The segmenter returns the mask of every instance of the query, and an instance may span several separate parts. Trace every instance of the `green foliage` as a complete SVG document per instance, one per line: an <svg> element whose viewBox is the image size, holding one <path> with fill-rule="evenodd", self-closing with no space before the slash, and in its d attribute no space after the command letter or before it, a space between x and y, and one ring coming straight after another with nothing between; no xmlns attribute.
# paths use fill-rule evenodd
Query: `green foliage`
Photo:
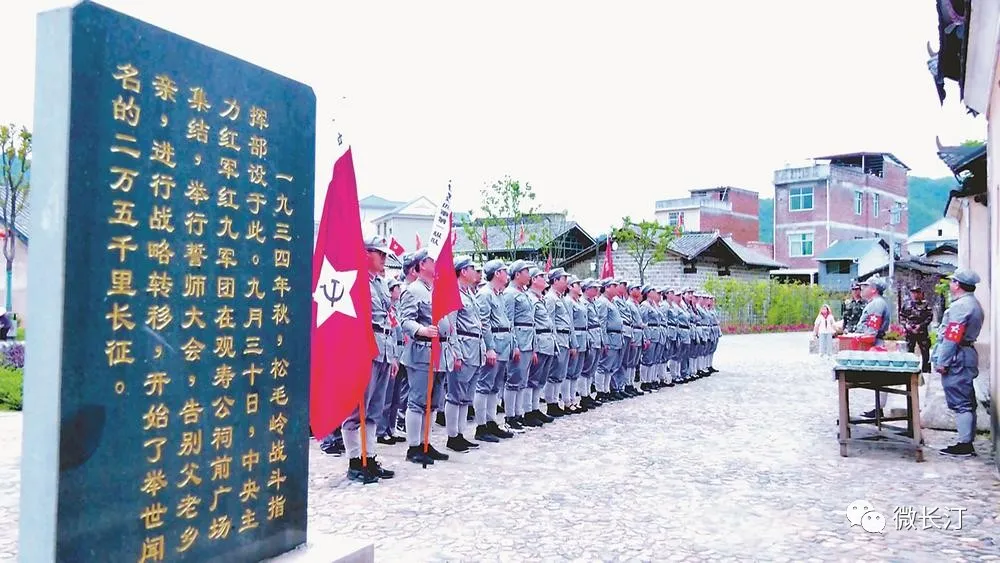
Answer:
<svg viewBox="0 0 1000 563"><path fill-rule="evenodd" d="M497 228L503 235L503 244L510 259L515 259L519 249L542 248L551 243L551 231L541 220L539 208L534 203L536 195L530 183L511 179L508 175L481 189L481 205L478 213L469 210L470 220L460 225L466 236L472 243L476 254L485 254L487 249L482 241L483 228ZM522 225L525 225L526 237L523 242L518 240ZM498 248L498 241L489 241L492 248Z"/></svg>
<svg viewBox="0 0 1000 563"><path fill-rule="evenodd" d="M735 326L766 325L794 325L807 324L811 327L822 304L827 303L836 316L840 312L831 298L819 285L784 284L771 280L747 281L730 278L708 278L704 285L706 291L716 296L716 308L722 313L725 323Z"/></svg>
<svg viewBox="0 0 1000 563"><path fill-rule="evenodd" d="M759 199L759 231L758 240L765 243L773 244L774 200L771 198Z"/></svg>
<svg viewBox="0 0 1000 563"><path fill-rule="evenodd" d="M9 410L20 411L23 407L23 369L17 369L6 366L0 366L0 410Z"/></svg>
<svg viewBox="0 0 1000 563"><path fill-rule="evenodd" d="M965 147L980 147L986 144L985 141L972 139L962 142L960 146Z"/></svg>
<svg viewBox="0 0 1000 563"><path fill-rule="evenodd" d="M909 234L913 234L943 217L944 209L948 199L949 192L958 186L957 181L952 177L939 178L935 179L919 177L908 177L908 226Z"/></svg>
<svg viewBox="0 0 1000 563"><path fill-rule="evenodd" d="M666 258L670 244L676 237L679 231L654 221L644 220L637 223L627 216L622 219L622 226L612 229L612 239L618 242L636 263L641 284L645 283L644 274L647 267Z"/></svg>
<svg viewBox="0 0 1000 563"><path fill-rule="evenodd" d="M24 341L26 336L26 333L24 327L18 327L17 331L16 332L16 340L19 341Z"/></svg>
<svg viewBox="0 0 1000 563"><path fill-rule="evenodd" d="M31 165L32 135L25 126L18 129L13 123L6 125L0 125L0 221L10 233L0 241L0 247L6 262L6 272L11 272L15 258L17 237L12 235L17 216L27 203L30 189L29 175ZM7 309L11 307L11 288L7 287Z"/></svg>

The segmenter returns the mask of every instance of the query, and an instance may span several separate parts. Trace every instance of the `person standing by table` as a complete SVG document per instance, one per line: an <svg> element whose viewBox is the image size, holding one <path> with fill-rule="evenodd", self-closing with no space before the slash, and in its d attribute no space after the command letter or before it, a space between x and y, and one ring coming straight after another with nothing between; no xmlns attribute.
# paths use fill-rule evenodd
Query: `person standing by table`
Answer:
<svg viewBox="0 0 1000 563"><path fill-rule="evenodd" d="M930 372L929 356L930 344L928 330L933 314L930 304L925 301L922 288L913 285L910 289L910 300L905 304L900 312L900 318L904 327L908 350L912 354L919 345L922 361L922 372Z"/></svg>
<svg viewBox="0 0 1000 563"><path fill-rule="evenodd" d="M980 278L974 271L959 268L951 277L949 289L952 297L951 306L945 311L938 329L937 340L931 356L935 370L941 374L941 381L948 407L955 413L959 442L940 451L946 455L966 457L975 455L973 444L976 428L976 397L973 383L978 374L978 354L974 346L982 328L984 317L984 312L974 293Z"/></svg>
<svg viewBox="0 0 1000 563"><path fill-rule="evenodd" d="M845 308L843 314L843 333L854 333L866 304L865 300L862 298L861 287L860 283L854 282L851 287L851 297L845 301Z"/></svg>
<svg viewBox="0 0 1000 563"><path fill-rule="evenodd" d="M827 304L823 304L817 317L814 323L814 335L818 340L818 345L819 355L830 357L833 353L833 337L836 330L836 321L832 312Z"/></svg>
<svg viewBox="0 0 1000 563"><path fill-rule="evenodd" d="M878 276L873 276L861 284L864 297L868 302L861 314L856 330L861 334L875 336L874 346L884 346L884 337L890 323L890 312L889 307L883 296L888 284L886 280ZM875 418L877 411L879 419L883 416L882 411L887 401L888 392L879 392L876 408L861 415L868 418Z"/></svg>

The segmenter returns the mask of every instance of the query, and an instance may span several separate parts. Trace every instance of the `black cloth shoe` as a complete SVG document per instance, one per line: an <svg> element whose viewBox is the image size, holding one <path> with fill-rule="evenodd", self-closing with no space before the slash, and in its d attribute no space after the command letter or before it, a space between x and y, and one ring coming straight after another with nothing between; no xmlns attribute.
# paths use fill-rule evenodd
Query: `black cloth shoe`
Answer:
<svg viewBox="0 0 1000 563"><path fill-rule="evenodd" d="M546 410L548 416L551 417L556 418L564 416L567 414L564 410L559 407L558 404L552 403L554 404L548 404Z"/></svg>
<svg viewBox="0 0 1000 563"><path fill-rule="evenodd" d="M957 443L956 444L940 450L940 453L951 456L958 457L966 457L977 456L972 443Z"/></svg>
<svg viewBox="0 0 1000 563"><path fill-rule="evenodd" d="M489 429L487 425L479 425L476 429L475 436L474 434L475 439L481 442L498 443L500 440L500 438L492 433Z"/></svg>
<svg viewBox="0 0 1000 563"><path fill-rule="evenodd" d="M480 446L480 444L469 440L465 438L463 434L459 433L457 437L464 445L470 449L478 449Z"/></svg>
<svg viewBox="0 0 1000 563"><path fill-rule="evenodd" d="M428 450L427 454L431 459L439 461L445 461L449 459L449 455L440 452L433 447L433 445L428 445Z"/></svg>
<svg viewBox="0 0 1000 563"><path fill-rule="evenodd" d="M514 434L500 427L496 422L491 420L486 425L487 431L492 435L498 438L503 439L509 439L514 437ZM508 426L510 426L510 419L506 420ZM479 439L478 435L476 439Z"/></svg>
<svg viewBox="0 0 1000 563"><path fill-rule="evenodd" d="M386 435L388 436L379 436L376 441L380 444L389 445L395 445L396 441L395 437Z"/></svg>
<svg viewBox="0 0 1000 563"><path fill-rule="evenodd" d="M536 419L543 423L550 423L554 421L554 418L547 415L540 410L531 411L534 413Z"/></svg>
<svg viewBox="0 0 1000 563"><path fill-rule="evenodd" d="M861 414L862 417L869 418L876 418L876 408ZM885 416L882 409L877 409L879 418L884 418Z"/></svg>
<svg viewBox="0 0 1000 563"><path fill-rule="evenodd" d="M375 457L369 457L367 460L367 464L368 470L378 478L381 479L392 479L395 475L394 471L386 469L377 461Z"/></svg>
<svg viewBox="0 0 1000 563"><path fill-rule="evenodd" d="M540 427L544 424L541 420L536 417L535 412L537 411L531 411L522 416L520 423L525 427Z"/></svg>
<svg viewBox="0 0 1000 563"><path fill-rule="evenodd" d="M665 387L669 387L668 388L676 386L675 385L675 384L672 380L666 383L665 382Z"/></svg>
<svg viewBox="0 0 1000 563"><path fill-rule="evenodd" d="M446 426L446 422L445 415L443 411L438 411L436 415L436 420L435 420L438 425L443 427Z"/></svg>
<svg viewBox="0 0 1000 563"><path fill-rule="evenodd" d="M434 463L434 459L425 454L424 454L422 446L412 446L407 449L406 460L419 464L431 465Z"/></svg>
<svg viewBox="0 0 1000 563"><path fill-rule="evenodd" d="M407 439L403 436L393 436L392 438L395 443L405 443Z"/></svg>
<svg viewBox="0 0 1000 563"><path fill-rule="evenodd" d="M351 458L349 461L349 466L347 474L348 479L365 484L377 483L379 479L377 475L368 468L363 467L361 458Z"/></svg>
<svg viewBox="0 0 1000 563"><path fill-rule="evenodd" d="M447 438L446 447L451 450L460 453L465 453L469 451L469 447L457 436Z"/></svg>
<svg viewBox="0 0 1000 563"><path fill-rule="evenodd" d="M322 449L323 452L329 455L339 456L345 453L345 446L341 443L335 443Z"/></svg>
<svg viewBox="0 0 1000 563"><path fill-rule="evenodd" d="M505 422L511 429L516 430L523 430L523 421L518 418L520 417L505 417Z"/></svg>
<svg viewBox="0 0 1000 563"><path fill-rule="evenodd" d="M467 416L467 421L474 421L475 419L475 411L473 406L469 406L469 408Z"/></svg>

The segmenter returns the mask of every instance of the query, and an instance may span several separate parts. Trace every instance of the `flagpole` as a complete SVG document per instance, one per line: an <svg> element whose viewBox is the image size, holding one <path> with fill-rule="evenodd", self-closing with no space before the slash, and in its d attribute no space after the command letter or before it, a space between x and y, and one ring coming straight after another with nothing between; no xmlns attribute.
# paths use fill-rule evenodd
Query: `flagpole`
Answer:
<svg viewBox="0 0 1000 563"><path fill-rule="evenodd" d="M426 457L429 450L429 442L431 422L431 409L433 385L434 373L434 366L438 359L437 357L432 357L428 369L428 378L423 433L423 451ZM431 349L433 351L439 348L439 336L433 336ZM426 463L422 466L426 469Z"/></svg>
<svg viewBox="0 0 1000 563"><path fill-rule="evenodd" d="M365 406L364 394L359 402L360 430L361 453L362 467L367 469L367 440Z"/></svg>

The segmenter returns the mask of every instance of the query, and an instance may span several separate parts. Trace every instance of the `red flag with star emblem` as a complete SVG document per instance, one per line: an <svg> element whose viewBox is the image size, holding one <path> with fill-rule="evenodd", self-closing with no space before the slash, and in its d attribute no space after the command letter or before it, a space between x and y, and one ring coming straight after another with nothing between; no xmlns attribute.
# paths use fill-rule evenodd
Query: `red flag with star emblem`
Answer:
<svg viewBox="0 0 1000 563"><path fill-rule="evenodd" d="M392 237L389 244L388 248L397 256L401 256L406 252L403 246L393 237Z"/></svg>
<svg viewBox="0 0 1000 563"><path fill-rule="evenodd" d="M368 262L363 239L352 154L350 148L336 161L325 198L313 260L313 293L311 349L310 425L316 438L321 440L344 421L359 404L370 378L372 362L377 352L377 345L371 325L371 294L368 279Z"/></svg>

